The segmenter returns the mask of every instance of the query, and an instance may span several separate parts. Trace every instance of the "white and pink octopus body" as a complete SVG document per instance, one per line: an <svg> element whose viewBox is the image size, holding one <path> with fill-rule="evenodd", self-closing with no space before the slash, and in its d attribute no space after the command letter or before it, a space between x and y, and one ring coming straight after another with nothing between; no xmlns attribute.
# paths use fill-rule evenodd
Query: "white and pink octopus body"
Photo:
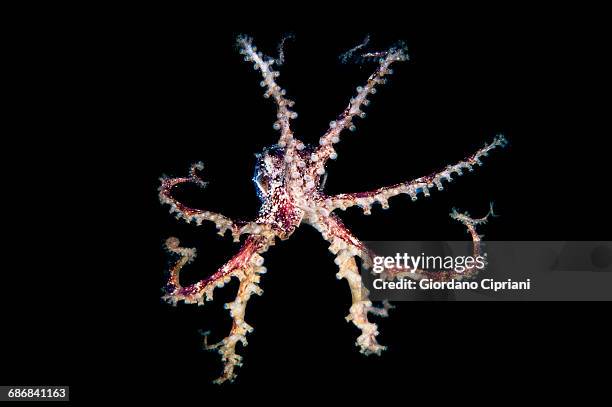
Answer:
<svg viewBox="0 0 612 407"><path fill-rule="evenodd" d="M285 91L277 85L276 80L280 73L272 68L279 61L265 56L256 49L249 37L239 36L236 42L246 61L252 62L263 78L261 84L266 90L264 96L273 99L277 107L277 120L273 127L281 132L278 142L257 155L254 179L262 203L257 218L250 222L236 222L221 214L185 206L173 197L172 190L176 185L187 183L206 185L198 173L204 168L202 163L193 164L187 177L161 178L160 197L162 203L169 205L178 218L198 224L207 221L215 223L222 237L229 229L235 241L239 242L242 235L247 235L240 249L232 258L209 277L188 286L182 286L179 281L180 269L195 258L195 249L181 247L178 239L173 237L166 239L166 248L181 257L171 268L164 299L173 304L179 302L203 304L207 300L212 300L214 289L222 286L233 277L239 280L238 292L234 301L225 305L234 320L229 335L214 345L205 344L206 348L218 350L224 363L223 373L216 382L233 381L236 376L235 367L241 365L241 357L236 352L237 343L247 344L246 334L253 329L244 321L247 302L252 294L261 295L260 278L266 272L262 255L277 239L286 240L304 223L311 225L330 243L329 250L336 256L335 261L339 268L338 279L347 279L352 295L352 305L346 319L353 322L361 331L356 343L363 354L379 354L385 348L376 341L377 326L368 320L368 313L385 316L390 306L386 301L382 307L374 307L363 287L355 258L369 264L373 254L341 221L333 212L357 205L362 208L365 214L370 214L371 207L378 202L384 210L389 207L388 199L401 194L408 194L414 200L421 196L429 197L431 188L443 189L442 180L450 181L453 173L460 175L466 170L471 171L491 149L506 145L505 137L498 135L494 140L463 160L442 170L423 177L370 191L327 196L324 191L327 160L338 158L333 146L339 142L343 130L355 130L354 118L366 116L361 109L369 103L368 98L392 71L390 67L394 63L408 59L405 47L400 45L383 52L360 54L365 58L376 58L379 66L363 86L357 87L357 92L341 115L330 123L329 130L319 139L319 145L311 146L294 137L289 122L298 116L292 109L294 103L285 97ZM464 225L472 237L475 257L480 251L480 237L475 226L486 222L492 212L492 208L484 218L472 219L467 213L451 212L451 217ZM435 272L415 269L407 273L403 269L401 275L415 279L428 278L443 280L474 277L477 270L473 267L460 274L448 272ZM398 270L387 269L385 278L393 278L401 274ZM363 47L357 46L347 54L351 56Z"/></svg>

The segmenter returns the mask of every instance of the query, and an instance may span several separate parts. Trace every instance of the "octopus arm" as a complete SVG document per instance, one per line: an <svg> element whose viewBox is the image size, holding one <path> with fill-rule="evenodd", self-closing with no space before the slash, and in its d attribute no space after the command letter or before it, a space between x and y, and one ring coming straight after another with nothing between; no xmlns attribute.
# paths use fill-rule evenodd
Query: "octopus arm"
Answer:
<svg viewBox="0 0 612 407"><path fill-rule="evenodd" d="M174 198L172 191L175 186L188 183L193 183L204 188L207 184L197 172L203 170L203 164L199 162L191 165L189 176L173 178L163 177L160 179L161 183L159 190L159 198L161 203L169 205L171 213L175 213L177 218L185 220L188 223L194 222L199 225L206 221L213 222L216 226L219 235L224 236L229 229L236 243L242 234L260 234L265 230L265 225L254 222L235 221L219 213L201 209L191 208Z"/></svg>
<svg viewBox="0 0 612 407"><path fill-rule="evenodd" d="M475 165L483 165L481 158L488 155L490 151L498 147L504 147L507 143L505 138L501 135L497 135L494 140L463 160L440 171L409 181L364 192L340 194L326 197L325 201L326 209L330 212L337 209L344 210L353 206L360 206L366 215L370 215L372 205L377 202L386 210L389 206L388 200L391 198L401 194L408 194L415 202L420 195L427 197L430 196L430 189L435 187L439 190L444 190L443 181L452 182L452 174L462 175L465 170L472 172Z"/></svg>
<svg viewBox="0 0 612 407"><path fill-rule="evenodd" d="M261 295L264 291L259 287L260 275L266 272L261 254L267 251L268 247L274 243L274 235L264 236L259 235L248 237L238 253L209 277L186 287L181 286L179 279L181 269L195 258L195 249L181 247L178 239L173 237L167 239L166 246L169 251L180 256L179 260L171 267L169 278L166 288L165 300L175 305L179 301L202 304L207 300L213 300L213 289L222 287L234 277L239 280L238 292L233 302L225 304L225 308L229 310L232 321L232 325L229 335L214 345L209 345L207 341L208 333L205 334L204 345L206 349L214 349L218 351L224 365L223 372L216 382L233 381L236 376L235 368L241 366L242 357L236 353L236 346L240 343L245 347L247 343L246 334L252 332L253 328L245 322L246 305L253 294Z"/></svg>
<svg viewBox="0 0 612 407"><path fill-rule="evenodd" d="M348 129L352 131L356 129L353 120L356 117L364 118L366 114L362 111L363 107L370 104L368 97L377 92L377 86L386 82L385 77L393 73L391 66L394 62L406 61L409 59L406 47L401 43L383 52L360 54L359 60L370 59L374 59L378 60L378 67L369 77L364 85L357 87L357 94L351 98L348 105L342 113L334 120L330 122L329 128L319 141L320 145L315 153L318 159L316 165L322 169L329 158L335 159L337 155L332 145L340 141L340 136L343 130ZM354 58L355 50L360 48L360 45L347 53L354 54L350 58Z"/></svg>

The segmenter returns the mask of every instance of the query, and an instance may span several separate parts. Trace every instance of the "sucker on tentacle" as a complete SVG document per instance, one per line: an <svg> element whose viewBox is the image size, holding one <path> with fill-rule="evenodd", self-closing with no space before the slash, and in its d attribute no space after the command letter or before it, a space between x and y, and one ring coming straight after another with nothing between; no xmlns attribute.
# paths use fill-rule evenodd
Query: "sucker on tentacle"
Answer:
<svg viewBox="0 0 612 407"><path fill-rule="evenodd" d="M366 215L370 214L372 205L378 202L384 210L389 208L389 199L405 193L415 200L421 195L428 197L431 189L444 190L443 181L451 182L453 174L461 175L464 170L472 171L492 149L505 146L506 139L501 135L462 161L426 176L371 191L325 195L326 162L338 157L333 145L339 142L343 130L355 130L355 119L365 117L364 107L369 105L371 97L393 72L391 64L409 60L406 46L402 43L383 51L365 51L369 38L343 55L341 61L357 60L361 62L378 61L378 66L363 86L357 87L355 95L341 114L329 123L329 128L316 146L307 145L295 137L290 123L298 116L293 109L294 103L277 83L280 73L273 67L285 62L283 43L279 48L279 57L274 59L259 52L250 37L238 36L236 44L245 61L253 63L253 68L261 74L264 96L275 103L277 111L273 128L281 132L278 141L258 154L253 181L262 204L254 221L236 221L219 213L188 207L173 197L173 188L190 182L205 188L206 183L201 177L202 163L193 163L187 176L174 178L162 177L159 192L160 203L170 205L170 212L188 223L213 222L222 237L230 230L234 242L240 242L241 235L247 235L237 253L208 277L188 286L181 286L180 271L196 258L196 249L182 247L178 239L173 237L166 239L165 248L178 259L170 268L163 299L175 305L180 301L202 305L213 298L213 289L222 287L234 277L240 282L236 298L225 306L232 319L232 327L228 336L215 344L208 345L208 332L204 337L204 348L218 351L224 364L223 371L216 384L235 380L237 367L242 366L242 359L235 348L248 345L246 335L254 329L245 321L246 305L253 294L261 295L263 291L259 286L261 275L265 273L262 254L279 239L286 240L304 223L311 225L330 243L329 249L339 270L336 276L347 281L353 301L346 319L361 331L355 343L363 354L379 354L386 348L377 342L378 326L368 320L368 314L385 317L392 307L386 300L380 308L373 305L363 287L356 260L370 264L374 255L342 222L333 212L355 206L361 207ZM390 279L405 275L414 279L430 278L441 280L468 278L475 276L477 270L469 269L462 273L386 269L384 278ZM477 219L453 209L450 216L465 226L472 239L474 254L480 253L481 236L476 229L494 215L491 203L489 214Z"/></svg>

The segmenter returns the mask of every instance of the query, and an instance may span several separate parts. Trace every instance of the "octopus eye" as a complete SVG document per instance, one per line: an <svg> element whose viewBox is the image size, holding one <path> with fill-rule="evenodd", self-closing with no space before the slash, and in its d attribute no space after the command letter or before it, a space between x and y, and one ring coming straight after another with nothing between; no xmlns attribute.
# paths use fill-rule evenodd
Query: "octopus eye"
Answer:
<svg viewBox="0 0 612 407"><path fill-rule="evenodd" d="M266 195L269 189L269 183L267 179L262 177L257 177L255 180L255 182L257 186L260 190L262 192Z"/></svg>
<svg viewBox="0 0 612 407"><path fill-rule="evenodd" d="M269 178L265 176L265 173L259 167L254 174L253 181L258 189L258 195L261 197L267 195L270 188Z"/></svg>

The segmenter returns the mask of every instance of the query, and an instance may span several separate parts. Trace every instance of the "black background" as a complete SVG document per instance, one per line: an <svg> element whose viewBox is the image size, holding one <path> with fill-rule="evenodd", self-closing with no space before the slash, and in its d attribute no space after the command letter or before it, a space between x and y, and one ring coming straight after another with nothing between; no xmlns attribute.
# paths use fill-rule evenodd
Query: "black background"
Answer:
<svg viewBox="0 0 612 407"><path fill-rule="evenodd" d="M604 340L592 311L583 311L571 304L400 303L388 319L378 320L381 343L390 347L381 357L360 355L354 344L358 330L344 320L351 302L347 283L336 280L333 257L316 231L306 225L264 255L269 272L261 278L264 295L250 300L246 321L256 328L247 348L238 351L246 358L236 383L219 387L209 384L223 369L218 355L204 351L198 329L212 330L212 339L221 339L229 331L230 319L222 305L235 296L236 282L215 291L215 301L203 307L164 304L159 297L170 259L161 247L166 236L178 236L186 246L197 247L200 256L183 274L185 284L207 276L239 248L227 238L218 238L212 225L197 227L176 221L157 200L158 178L163 174L182 176L193 161L204 160L208 189L181 188L175 196L194 206L221 212L233 218L254 218L259 204L251 180L255 153L276 142L274 103L263 98L258 75L239 55L233 44L237 33L251 34L262 52L275 55L278 41L289 30L297 37L286 46L286 60L278 81L296 103L295 136L314 144L374 68L370 65L341 65L336 57L371 33L371 48L380 50L400 39L407 42L412 61L395 66L392 79L373 96L366 120L358 120L356 133L347 133L337 148L339 159L328 165L327 193L359 191L418 177L462 159L501 132L511 142L506 149L494 151L479 168L427 199L393 198L387 211L376 208L368 218L355 208L339 215L361 240L461 240L468 235L447 216L453 206L483 215L492 199L500 216L483 229L486 240L595 240L608 238L600 187L605 185L604 136L597 121L605 108L594 99L601 89L597 22L586 17L504 10L484 16L470 14L422 21L416 17L399 23L338 26L323 16L307 25L227 25L220 28L192 20L136 18L128 23L108 21L93 35L81 38L88 21L76 28L55 27L60 40L39 38L36 49L50 72L62 72L73 89L60 94L76 103L67 132L79 136L42 142L32 155L48 157L53 147L54 177L64 175L77 199L57 209L57 215L41 235L28 228L23 237L45 246L39 259L47 268L17 276L23 284L37 277L28 294L9 296L8 314L17 321L2 361L11 383L71 384L73 398L112 397L109 389L136 397L205 399L218 392L241 396L258 389L264 397L280 388L316 389L369 385L391 388L418 383L433 387L476 382L484 373L519 368L534 373L590 358L590 348L571 353L574 340L583 339L593 346ZM65 226L76 219L89 234L68 233ZM85 164L93 170L74 173L73 166ZM460 373L476 364L481 373ZM551 345L566 344L561 352ZM57 183L44 187L56 192Z"/></svg>

